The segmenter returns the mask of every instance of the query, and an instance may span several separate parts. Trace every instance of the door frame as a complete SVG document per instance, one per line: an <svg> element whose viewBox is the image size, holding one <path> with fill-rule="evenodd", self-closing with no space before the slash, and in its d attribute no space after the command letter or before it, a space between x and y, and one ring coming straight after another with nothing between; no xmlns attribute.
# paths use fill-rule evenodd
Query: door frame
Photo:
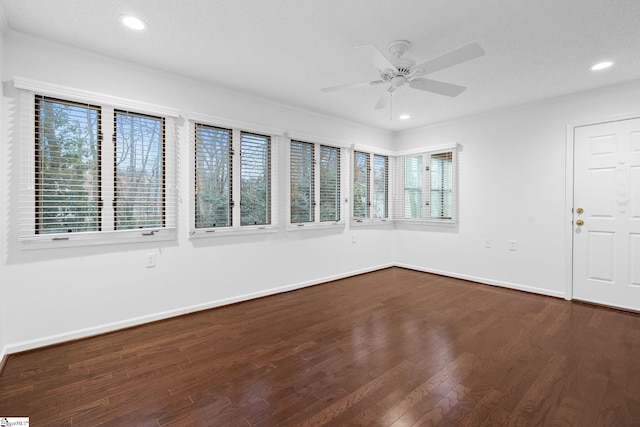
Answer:
<svg viewBox="0 0 640 427"><path fill-rule="evenodd" d="M573 218L574 180L574 160L575 128L582 127L639 118L640 118L640 112L625 115L580 121L567 124L566 128L565 177L565 214L564 221L565 225L564 229L565 263L565 300L573 300L573 257L574 253L573 238L574 233Z"/></svg>

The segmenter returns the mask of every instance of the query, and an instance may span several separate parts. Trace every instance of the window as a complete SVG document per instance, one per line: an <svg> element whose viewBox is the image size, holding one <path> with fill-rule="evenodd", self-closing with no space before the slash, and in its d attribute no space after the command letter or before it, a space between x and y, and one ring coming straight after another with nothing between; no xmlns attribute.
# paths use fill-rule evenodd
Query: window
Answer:
<svg viewBox="0 0 640 427"><path fill-rule="evenodd" d="M387 219L389 215L389 157L387 156L357 151L354 151L354 158L353 205L353 218L360 222L364 219Z"/></svg>
<svg viewBox="0 0 640 427"><path fill-rule="evenodd" d="M35 234L48 234L82 232L93 232L102 230L101 211L101 108L38 96L35 99Z"/></svg>
<svg viewBox="0 0 640 427"><path fill-rule="evenodd" d="M398 157L398 188L395 213L395 219L406 220L439 221L455 221L455 150L448 150L439 152L417 154Z"/></svg>
<svg viewBox="0 0 640 427"><path fill-rule="evenodd" d="M272 181L273 167L272 161L273 147L271 136L230 128L219 127L194 121L194 154L195 160L193 194L194 220L193 236L199 230L204 232L227 231L256 228L260 229L274 225L273 185Z"/></svg>
<svg viewBox="0 0 640 427"><path fill-rule="evenodd" d="M231 183L232 177L232 133L231 129L224 129L195 123L196 142L195 147L195 228L226 227L231 225L233 204Z"/></svg>
<svg viewBox="0 0 640 427"><path fill-rule="evenodd" d="M160 228L164 226L165 222L165 122L163 118L116 110L114 115L115 141L115 230L155 228Z"/></svg>
<svg viewBox="0 0 640 427"><path fill-rule="evenodd" d="M341 200L340 187L341 178L340 169L340 148L325 146L320 146L320 221L338 221L341 219L340 198Z"/></svg>
<svg viewBox="0 0 640 427"><path fill-rule="evenodd" d="M446 152L431 155L431 191L430 204L431 208L430 215L432 219L453 219L453 152Z"/></svg>
<svg viewBox="0 0 640 427"><path fill-rule="evenodd" d="M290 150L290 223L315 222L315 171L314 144L297 141L291 141Z"/></svg>
<svg viewBox="0 0 640 427"><path fill-rule="evenodd" d="M387 156L375 155L373 157L373 186L374 190L373 205L373 210L372 214L373 218L388 218L388 172L389 168L388 164L389 160Z"/></svg>
<svg viewBox="0 0 640 427"><path fill-rule="evenodd" d="M240 195L241 215L241 225L266 225L271 223L271 138L267 136L241 132L241 191Z"/></svg>
<svg viewBox="0 0 640 427"><path fill-rule="evenodd" d="M357 219L370 218L370 169L370 154L356 151L354 154L354 178L353 201L353 216Z"/></svg>
<svg viewBox="0 0 640 427"><path fill-rule="evenodd" d="M290 142L290 223L301 225L305 223L334 223L341 221L341 209L340 205L341 191L341 148L294 140Z"/></svg>
<svg viewBox="0 0 640 427"><path fill-rule="evenodd" d="M21 102L25 123L33 123L24 127L26 140L32 140L32 156L28 157L30 166L24 163L18 236L23 242L33 247L68 246L107 243L108 236L122 241L143 240L140 236L171 236L163 231L175 229L175 187L168 184L170 177L175 177L175 166L167 157L167 121L172 117L151 115L116 109L94 94L89 94L87 102L43 95L27 90L21 93ZM112 144L106 143L102 135L113 135ZM134 234L108 234L116 231L129 231ZM75 90L73 98L79 99ZM26 118L30 114L34 121Z"/></svg>
<svg viewBox="0 0 640 427"><path fill-rule="evenodd" d="M176 219L176 200L175 117L179 117L177 110L102 94L15 77L14 84L19 91L20 125L14 134L18 143L13 148L20 158L19 209L16 219L16 233L23 249L48 248L175 239Z"/></svg>
<svg viewBox="0 0 640 427"><path fill-rule="evenodd" d="M416 219L421 218L422 212L422 156L406 156L404 160L404 218Z"/></svg>

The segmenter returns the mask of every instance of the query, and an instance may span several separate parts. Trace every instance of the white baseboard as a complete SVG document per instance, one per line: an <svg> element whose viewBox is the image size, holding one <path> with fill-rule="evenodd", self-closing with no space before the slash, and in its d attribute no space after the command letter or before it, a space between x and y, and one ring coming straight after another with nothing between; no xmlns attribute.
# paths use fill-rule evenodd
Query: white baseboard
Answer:
<svg viewBox="0 0 640 427"><path fill-rule="evenodd" d="M495 286L549 296L561 298L565 298L565 292L553 291L546 289L508 282L500 281L474 276L455 273L441 270L433 269L408 264L398 263L394 263L395 266L423 272L435 274L474 282L488 285Z"/></svg>
<svg viewBox="0 0 640 427"><path fill-rule="evenodd" d="M546 289L461 274L402 263L389 263L312 280L264 290L256 292L194 305L110 323L49 336L7 345L0 352L0 363L5 360L8 355L34 349L84 338L174 317L249 300L291 291L353 276L395 266L413 270L466 280L482 284L490 285L561 298L565 297L564 292L557 292Z"/></svg>
<svg viewBox="0 0 640 427"><path fill-rule="evenodd" d="M8 350L6 346L5 346L0 349L0 374L2 374L5 365L9 355Z"/></svg>
<svg viewBox="0 0 640 427"><path fill-rule="evenodd" d="M3 349L2 356L66 342L127 328L191 313L254 299L286 292L370 272L394 266L393 262L376 266L312 280L237 296L230 298L222 299L166 311L96 326L35 339L7 345Z"/></svg>

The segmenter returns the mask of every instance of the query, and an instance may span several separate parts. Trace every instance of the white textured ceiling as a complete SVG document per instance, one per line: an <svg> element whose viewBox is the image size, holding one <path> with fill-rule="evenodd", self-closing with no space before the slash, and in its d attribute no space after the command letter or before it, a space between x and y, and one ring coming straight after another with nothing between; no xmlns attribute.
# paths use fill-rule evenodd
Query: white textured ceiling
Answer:
<svg viewBox="0 0 640 427"><path fill-rule="evenodd" d="M220 85L284 104L392 131L403 130L542 99L640 78L640 0L241 0L0 0L10 30L26 33ZM486 51L486 56L434 73L428 77L469 87L455 99L402 87L394 95L393 114L411 113L410 121L391 120L389 110L374 110L373 106L383 88L374 86L336 93L321 93L319 88L378 79L377 71L353 50L355 45L373 44L386 54L388 42L399 39L410 40L413 48L405 55L420 62L473 41L480 43ZM148 31L135 33L122 27L117 18L123 14L133 14L148 22ZM597 73L589 71L589 65L604 59L616 61L613 68Z"/></svg>

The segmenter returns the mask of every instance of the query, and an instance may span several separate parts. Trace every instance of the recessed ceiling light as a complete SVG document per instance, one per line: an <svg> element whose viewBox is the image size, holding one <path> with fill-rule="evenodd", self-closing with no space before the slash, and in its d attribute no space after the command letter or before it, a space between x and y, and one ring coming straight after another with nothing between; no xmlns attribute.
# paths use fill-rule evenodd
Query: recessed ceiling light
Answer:
<svg viewBox="0 0 640 427"><path fill-rule="evenodd" d="M120 19L121 23L131 29L140 31L146 29L147 26L145 22L138 18L130 15L122 15L124 16L120 16Z"/></svg>
<svg viewBox="0 0 640 427"><path fill-rule="evenodd" d="M410 118L411 116L407 114L402 114L404 115L400 115L399 118L401 120L406 120Z"/></svg>
<svg viewBox="0 0 640 427"><path fill-rule="evenodd" d="M609 61L604 61L593 65L593 66L590 67L590 70L594 71L598 71L606 69L612 66L613 64L613 62Z"/></svg>

